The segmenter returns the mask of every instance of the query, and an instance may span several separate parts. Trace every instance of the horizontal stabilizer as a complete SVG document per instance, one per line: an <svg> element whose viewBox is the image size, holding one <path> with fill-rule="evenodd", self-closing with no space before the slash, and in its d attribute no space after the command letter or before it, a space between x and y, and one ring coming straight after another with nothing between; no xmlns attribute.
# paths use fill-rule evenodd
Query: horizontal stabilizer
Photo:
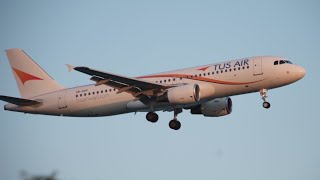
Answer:
<svg viewBox="0 0 320 180"><path fill-rule="evenodd" d="M43 103L38 101L33 100L18 98L14 97L4 96L0 95L0 100L5 101L9 103L21 106L28 106L35 105Z"/></svg>

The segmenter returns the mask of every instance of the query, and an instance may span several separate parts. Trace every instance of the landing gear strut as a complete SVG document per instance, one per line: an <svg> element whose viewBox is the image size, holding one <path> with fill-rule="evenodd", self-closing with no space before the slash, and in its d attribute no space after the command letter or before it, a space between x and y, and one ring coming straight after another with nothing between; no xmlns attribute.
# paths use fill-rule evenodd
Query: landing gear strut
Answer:
<svg viewBox="0 0 320 180"><path fill-rule="evenodd" d="M266 100L267 96L267 91L269 90L265 89L261 89L260 92L260 96L261 94L262 99L264 102L263 103L263 107L267 109L269 109L271 106L271 104Z"/></svg>
<svg viewBox="0 0 320 180"><path fill-rule="evenodd" d="M151 122L154 123L158 121L159 117L157 113L153 112L148 112L146 116L146 119Z"/></svg>
<svg viewBox="0 0 320 180"><path fill-rule="evenodd" d="M178 122L177 115L182 112L182 109L180 108L178 109L174 109L174 119L169 122L169 127L174 130L179 130L181 128L181 124L179 120Z"/></svg>

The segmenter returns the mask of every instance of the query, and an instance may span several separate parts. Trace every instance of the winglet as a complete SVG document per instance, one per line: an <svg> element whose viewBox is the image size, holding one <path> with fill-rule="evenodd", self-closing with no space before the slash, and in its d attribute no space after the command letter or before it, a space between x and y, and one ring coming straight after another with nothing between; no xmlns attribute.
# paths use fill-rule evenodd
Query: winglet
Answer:
<svg viewBox="0 0 320 180"><path fill-rule="evenodd" d="M66 64L66 65L68 68L68 72L69 72L73 71L75 67L69 64Z"/></svg>

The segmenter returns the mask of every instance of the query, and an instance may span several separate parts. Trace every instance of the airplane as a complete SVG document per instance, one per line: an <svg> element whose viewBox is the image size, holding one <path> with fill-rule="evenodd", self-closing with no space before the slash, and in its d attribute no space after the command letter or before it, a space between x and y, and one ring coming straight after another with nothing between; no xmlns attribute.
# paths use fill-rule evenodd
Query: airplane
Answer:
<svg viewBox="0 0 320 180"><path fill-rule="evenodd" d="M102 71L82 66L77 66L67 65L69 71L77 71L89 75L94 83L82 86L70 88L66 88L58 83L48 74L21 49L7 49L6 53L20 93L21 98L0 95L0 99L9 103L4 106L4 110L26 113L58 116L81 117L94 117L109 116L127 113L145 112L147 120L153 123L157 122L159 117L156 111L168 111L173 112L174 117L169 123L169 127L174 130L181 129L181 124L177 117L183 110L190 110L191 114L200 115L207 117L218 117L227 115L232 112L232 101L230 96L250 93L259 92L263 102L263 107L267 109L272 106L267 100L267 91L293 83L301 79L305 76L306 70L300 66L292 64L288 59L276 56L258 56L233 60L212 64L154 74L136 77L129 77Z"/></svg>

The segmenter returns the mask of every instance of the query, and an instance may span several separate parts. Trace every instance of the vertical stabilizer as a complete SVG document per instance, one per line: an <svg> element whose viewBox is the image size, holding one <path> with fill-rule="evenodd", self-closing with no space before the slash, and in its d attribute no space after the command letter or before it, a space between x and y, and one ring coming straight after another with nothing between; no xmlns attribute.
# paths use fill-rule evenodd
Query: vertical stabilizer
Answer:
<svg viewBox="0 0 320 180"><path fill-rule="evenodd" d="M35 62L21 49L7 49L6 52L13 73L22 98L31 98L35 96L55 91L60 90L65 88L58 83L52 78Z"/></svg>

